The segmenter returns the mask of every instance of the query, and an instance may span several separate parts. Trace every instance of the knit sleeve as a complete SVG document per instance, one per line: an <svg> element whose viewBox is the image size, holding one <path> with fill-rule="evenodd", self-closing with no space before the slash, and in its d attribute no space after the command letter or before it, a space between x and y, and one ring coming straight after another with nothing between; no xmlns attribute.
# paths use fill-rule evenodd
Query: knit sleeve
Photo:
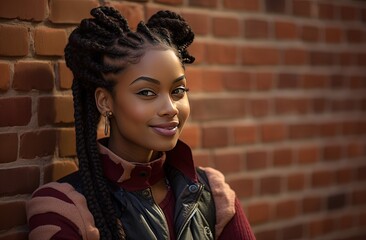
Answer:
<svg viewBox="0 0 366 240"><path fill-rule="evenodd" d="M71 239L75 240L80 239L95 240L99 239L99 231L95 226L93 217L88 209L85 197L74 189L70 184L53 182L45 185L36 190L33 194L31 199L27 203L26 207L29 230L29 240L53 240L62 239L64 240Z"/></svg>

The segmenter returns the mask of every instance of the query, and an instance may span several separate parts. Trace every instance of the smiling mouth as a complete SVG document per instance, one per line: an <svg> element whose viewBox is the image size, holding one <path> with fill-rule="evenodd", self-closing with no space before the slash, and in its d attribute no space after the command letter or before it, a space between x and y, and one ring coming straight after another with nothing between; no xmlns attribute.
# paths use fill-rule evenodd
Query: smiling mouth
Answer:
<svg viewBox="0 0 366 240"><path fill-rule="evenodd" d="M155 133L159 134L159 135L168 137L173 136L178 132L178 125L174 125L176 126L151 126Z"/></svg>

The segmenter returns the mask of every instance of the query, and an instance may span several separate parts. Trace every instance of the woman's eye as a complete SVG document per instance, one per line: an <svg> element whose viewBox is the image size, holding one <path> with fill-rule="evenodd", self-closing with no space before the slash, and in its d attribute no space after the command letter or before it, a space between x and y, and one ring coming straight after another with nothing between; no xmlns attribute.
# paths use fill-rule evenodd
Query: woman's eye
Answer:
<svg viewBox="0 0 366 240"><path fill-rule="evenodd" d="M137 93L139 95L150 97L151 96L155 96L156 95L153 91L149 90L142 90Z"/></svg>
<svg viewBox="0 0 366 240"><path fill-rule="evenodd" d="M177 88L173 90L173 94L178 95L182 95L189 91L189 89L185 87L180 87L178 88Z"/></svg>

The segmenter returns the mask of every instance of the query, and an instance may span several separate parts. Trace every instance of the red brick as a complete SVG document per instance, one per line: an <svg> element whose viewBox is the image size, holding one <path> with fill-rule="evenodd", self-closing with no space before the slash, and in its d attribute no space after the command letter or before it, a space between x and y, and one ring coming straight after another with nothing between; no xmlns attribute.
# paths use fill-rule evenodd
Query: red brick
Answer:
<svg viewBox="0 0 366 240"><path fill-rule="evenodd" d="M237 63L238 57L238 47L234 44L211 43L208 43L206 52L207 62L211 64L234 65Z"/></svg>
<svg viewBox="0 0 366 240"><path fill-rule="evenodd" d="M312 6L313 2L306 0L293 0L292 3L292 10L294 15L296 16L307 17L311 17L312 10Z"/></svg>
<svg viewBox="0 0 366 240"><path fill-rule="evenodd" d="M339 61L339 64L343 66L349 66L355 64L356 64L357 58L356 60L357 55L354 54L349 52L340 52L338 57Z"/></svg>
<svg viewBox="0 0 366 240"><path fill-rule="evenodd" d="M58 132L58 144L59 156L62 157L71 157L76 156L76 141L75 130L72 128L68 128L70 129L63 129Z"/></svg>
<svg viewBox="0 0 366 240"><path fill-rule="evenodd" d="M290 48L288 49L284 49L283 52L283 60L286 65L301 65L308 64L309 60L309 58L308 51L306 51L303 49L294 48Z"/></svg>
<svg viewBox="0 0 366 240"><path fill-rule="evenodd" d="M298 201L292 199L281 201L275 204L275 218L279 220L282 219L287 219L292 218L299 214L299 206Z"/></svg>
<svg viewBox="0 0 366 240"><path fill-rule="evenodd" d="M201 42L196 40L192 43L193 44L189 46L188 50L191 55L195 57L194 65L198 64L203 63L206 59L206 44L203 42Z"/></svg>
<svg viewBox="0 0 366 240"><path fill-rule="evenodd" d="M59 88L63 90L67 90L71 89L73 79L73 75L70 69L68 68L67 67L65 61L60 61L58 64L58 74Z"/></svg>
<svg viewBox="0 0 366 240"><path fill-rule="evenodd" d="M361 122L355 121L350 121L346 122L343 122L342 127L342 131L343 135L353 135L360 134L360 129L361 131L362 126Z"/></svg>
<svg viewBox="0 0 366 240"><path fill-rule="evenodd" d="M210 30L210 26L211 20L209 16L205 14L201 13L199 13L187 12L183 11L182 15L187 22L188 22L195 34L200 35L205 35L209 34Z"/></svg>
<svg viewBox="0 0 366 240"><path fill-rule="evenodd" d="M144 6L140 4L129 3L123 2L122 3L118 2L110 2L111 6L112 6L118 10L127 20L129 25L132 30L136 30L137 26L140 21L144 20ZM170 2L178 2L182 0L180 0L173 0Z"/></svg>
<svg viewBox="0 0 366 240"><path fill-rule="evenodd" d="M335 227L335 222L334 220L329 218L330 219L323 219L315 220L309 223L309 233L311 238L316 238L314 237L325 235L331 232Z"/></svg>
<svg viewBox="0 0 366 240"><path fill-rule="evenodd" d="M269 113L269 104L270 104L268 99L252 99L249 101L250 105L250 114L255 117L263 117L268 115Z"/></svg>
<svg viewBox="0 0 366 240"><path fill-rule="evenodd" d="M228 145L228 129L225 127L204 127L202 130L202 146L205 148L219 147L223 147Z"/></svg>
<svg viewBox="0 0 366 240"><path fill-rule="evenodd" d="M302 210L304 214L311 213L320 212L324 207L324 202L322 198L315 196L311 196L309 197L305 197L302 202Z"/></svg>
<svg viewBox="0 0 366 240"><path fill-rule="evenodd" d="M334 144L332 145L324 146L323 153L323 159L327 161L341 160L343 154L342 153L342 146L338 144Z"/></svg>
<svg viewBox="0 0 366 240"><path fill-rule="evenodd" d="M301 164L310 164L318 162L320 159L320 152L319 147L314 145L315 146L302 146L302 147L298 149L298 162Z"/></svg>
<svg viewBox="0 0 366 240"><path fill-rule="evenodd" d="M0 213L1 211L3 217L1 218L0 219L0 229L3 230L10 229L17 226L21 225L25 225L27 222L25 210L25 201L13 201L11 202L1 202L0 205Z"/></svg>
<svg viewBox="0 0 366 240"><path fill-rule="evenodd" d="M74 120L73 101L72 97L68 96L62 96L58 97L43 97L39 98L38 103L38 122L39 126L51 124L72 123Z"/></svg>
<svg viewBox="0 0 366 240"><path fill-rule="evenodd" d="M53 162L52 164L45 166L44 171L44 183L47 183L52 181L56 181L65 176L76 171L77 171L78 168L76 164L73 160L65 160L61 161Z"/></svg>
<svg viewBox="0 0 366 240"><path fill-rule="evenodd" d="M366 175L364 174L366 170L366 166L362 166L357 168L357 172L356 176L357 175L356 179L359 181L365 181L366 179Z"/></svg>
<svg viewBox="0 0 366 240"><path fill-rule="evenodd" d="M328 43L339 43L341 42L343 37L343 33L341 29L337 27L326 27L325 30L325 41Z"/></svg>
<svg viewBox="0 0 366 240"><path fill-rule="evenodd" d="M211 160L212 160L210 154L209 155L208 151L201 151L203 152L199 152L195 153L194 161L196 166L209 167L214 167L214 165Z"/></svg>
<svg viewBox="0 0 366 240"><path fill-rule="evenodd" d="M243 125L239 126L234 126L232 127L234 139L234 144L246 144L255 143L257 140L257 127L254 125Z"/></svg>
<svg viewBox="0 0 366 240"><path fill-rule="evenodd" d="M314 26L307 25L309 26L304 26L302 27L301 36L302 39L307 42L315 42L319 41L320 37L320 32L318 27Z"/></svg>
<svg viewBox="0 0 366 240"><path fill-rule="evenodd" d="M236 18L222 17L216 17L212 19L213 31L214 36L219 37L236 37L240 36L240 27L239 20Z"/></svg>
<svg viewBox="0 0 366 240"><path fill-rule="evenodd" d="M334 112L345 111L352 111L356 109L356 104L357 104L356 100L350 99L335 99L330 102L331 106L330 106L332 111Z"/></svg>
<svg viewBox="0 0 366 240"><path fill-rule="evenodd" d="M296 24L292 22L278 21L276 21L274 27L275 27L274 31L275 33L275 37L278 39L297 39L299 36L298 30Z"/></svg>
<svg viewBox="0 0 366 240"><path fill-rule="evenodd" d="M242 64L245 65L275 65L279 64L280 58L280 53L278 49L265 47L248 46L242 48Z"/></svg>
<svg viewBox="0 0 366 240"><path fill-rule="evenodd" d="M364 42L366 37L366 34L364 30L363 29L359 29L355 28L357 29L347 29L345 35L346 33L346 38L349 43L360 44Z"/></svg>
<svg viewBox="0 0 366 240"><path fill-rule="evenodd" d="M72 0L74 1L66 0L51 0L49 4L50 12L49 20L54 23L79 23L82 19L91 17L90 12L91 9L96 7L99 5L97 1L91 0L86 1L84 0Z"/></svg>
<svg viewBox="0 0 366 240"><path fill-rule="evenodd" d="M0 1L0 17L5 18L18 18L24 20L43 21L46 17L47 5L47 1L45 0L34 0L30 1L26 0L14 0L10 1Z"/></svg>
<svg viewBox="0 0 366 240"><path fill-rule="evenodd" d="M346 205L346 194L344 193L335 193L330 195L328 195L326 200L327 204L327 210L330 211L338 210L344 208Z"/></svg>
<svg viewBox="0 0 366 240"><path fill-rule="evenodd" d="M269 240L267 239L275 240L279 240L280 238L278 237L279 233L279 230L277 229L271 229L267 230L259 230L255 231L255 234L256 240Z"/></svg>
<svg viewBox="0 0 366 240"><path fill-rule="evenodd" d="M32 114L32 103L31 98L27 97L16 97L12 98L6 98L0 99L0 127L20 126L24 126L28 124L30 121Z"/></svg>
<svg viewBox="0 0 366 240"><path fill-rule="evenodd" d="M357 19L359 16L359 9L355 7L351 6L341 6L340 9L340 16L342 20L352 21L353 20L357 20Z"/></svg>
<svg viewBox="0 0 366 240"><path fill-rule="evenodd" d="M239 178L241 179L236 179L228 181L228 183L230 186L235 192L238 198L246 198L250 197L254 195L254 182L252 179L244 178Z"/></svg>
<svg viewBox="0 0 366 240"><path fill-rule="evenodd" d="M311 106L311 102L307 99L301 99L285 97L280 97L282 98L275 98L274 101L275 106L275 110L277 114L305 114L309 112L310 112Z"/></svg>
<svg viewBox="0 0 366 240"><path fill-rule="evenodd" d="M224 0L223 4L225 8L237 10L241 10L254 11L258 11L260 7L260 3L259 0L244 1L236 0Z"/></svg>
<svg viewBox="0 0 366 240"><path fill-rule="evenodd" d="M360 142L354 141L356 142L349 142L346 150L348 159L349 158L352 158L361 157L366 155L366 147L365 143L361 141Z"/></svg>
<svg viewBox="0 0 366 240"><path fill-rule="evenodd" d="M35 47L35 51L37 55L50 56L63 56L64 54L64 49L66 45L67 41L67 38L66 31L62 29L55 29L44 27L40 27L35 29L34 35Z"/></svg>
<svg viewBox="0 0 366 240"><path fill-rule="evenodd" d="M334 89L341 89L347 86L347 84L348 80L346 76L341 74L335 74L330 77L330 87Z"/></svg>
<svg viewBox="0 0 366 240"><path fill-rule="evenodd" d="M294 139L311 138L316 137L318 134L318 125L311 123L295 123L289 125L289 133L290 139Z"/></svg>
<svg viewBox="0 0 366 240"><path fill-rule="evenodd" d="M211 98L195 99L191 98L190 103L191 101L191 116L193 120L200 120L198 121L205 120L223 119L234 118L240 118L244 116L246 112L245 107L245 100L241 98L231 97L229 98Z"/></svg>
<svg viewBox="0 0 366 240"><path fill-rule="evenodd" d="M268 22L263 20L255 19L248 19L244 21L244 34L245 38L252 39L263 39L268 38L269 34L269 29Z"/></svg>
<svg viewBox="0 0 366 240"><path fill-rule="evenodd" d="M53 89L55 76L54 75L53 67L50 63L46 62L41 62L24 61L15 63L15 70L13 82L13 89L21 91L29 91L33 89L44 91L50 91Z"/></svg>
<svg viewBox="0 0 366 240"><path fill-rule="evenodd" d="M282 231L283 239L301 239L304 233L305 226L302 225L304 224L295 224L297 225L293 225L287 226L286 224L286 227L282 229Z"/></svg>
<svg viewBox="0 0 366 240"><path fill-rule="evenodd" d="M201 129L199 126L190 124L185 126L183 131L180 137L183 141L187 143L192 149L201 147L201 138L202 136Z"/></svg>
<svg viewBox="0 0 366 240"><path fill-rule="evenodd" d="M274 85L274 78L275 78L273 73L266 72L262 72L262 71L255 74L255 82L254 80L255 85L255 89L259 91L267 91L273 89Z"/></svg>
<svg viewBox="0 0 366 240"><path fill-rule="evenodd" d="M278 74L277 87L280 89L294 89L299 87L299 75L294 73L280 73ZM278 98L281 99L285 99L283 98Z"/></svg>
<svg viewBox="0 0 366 240"><path fill-rule="evenodd" d="M0 62L0 92L2 91L6 91L8 90L10 85L11 75L10 65L4 62Z"/></svg>
<svg viewBox="0 0 366 240"><path fill-rule="evenodd" d="M218 1L216 0L189 0L189 5L195 7L199 7L212 8L216 8L218 4Z"/></svg>
<svg viewBox="0 0 366 240"><path fill-rule="evenodd" d="M205 76L202 80L202 90L208 92L218 92L223 90L224 88L224 84L222 75L224 74L220 71L216 70L204 70L203 72L203 76Z"/></svg>
<svg viewBox="0 0 366 240"><path fill-rule="evenodd" d="M317 88L321 89L325 88L328 84L329 80L329 76L325 75L311 74L305 74L303 77L301 86L306 89L317 89Z"/></svg>
<svg viewBox="0 0 366 240"><path fill-rule="evenodd" d="M334 19L335 15L335 13L336 7L330 3L318 3L318 15L320 19L327 19L329 20Z"/></svg>
<svg viewBox="0 0 366 240"><path fill-rule="evenodd" d="M352 214L347 214L347 213L339 217L338 221L339 227L342 230L346 230L352 228L355 224L354 218Z"/></svg>
<svg viewBox="0 0 366 240"><path fill-rule="evenodd" d="M266 177L262 177L260 180L260 194L263 195L271 195L278 194L281 192L282 186L282 178L279 176L268 176Z"/></svg>
<svg viewBox="0 0 366 240"><path fill-rule="evenodd" d="M272 163L273 161L273 166L277 167L280 166L287 166L292 164L294 160L293 156L293 152L292 149L286 148L278 148L273 150L273 156Z"/></svg>
<svg viewBox="0 0 366 240"><path fill-rule="evenodd" d="M0 25L0 55L3 56L8 56L12 57L21 56L25 56L28 54L29 48L29 37L28 30L26 27L11 25Z"/></svg>
<svg viewBox="0 0 366 240"><path fill-rule="evenodd" d="M353 169L349 168L341 168L343 169L338 169L336 172L336 180L337 184L347 184L353 181L354 172Z"/></svg>
<svg viewBox="0 0 366 240"><path fill-rule="evenodd" d="M287 190L292 192L293 191L300 191L304 189L305 187L305 180L306 182L305 174L303 173L292 173L287 176Z"/></svg>
<svg viewBox="0 0 366 240"><path fill-rule="evenodd" d="M10 184L0 184L0 196L11 196L21 194L29 194L33 192L39 186L40 176L40 171L38 167L33 167L27 166L29 167L8 168L4 169L0 169L0 183L12 183Z"/></svg>
<svg viewBox="0 0 366 240"><path fill-rule="evenodd" d="M323 187L328 187L335 183L335 172L333 171L323 170L319 170L314 172L313 171L311 178L311 183L312 187L318 188Z"/></svg>
<svg viewBox="0 0 366 240"><path fill-rule="evenodd" d="M286 128L284 124L280 123L264 123L266 124L262 124L260 128L261 134L261 140L264 142L269 142L280 141L285 139L287 134L286 133Z"/></svg>
<svg viewBox="0 0 366 240"><path fill-rule="evenodd" d="M348 82L349 87L352 89L357 89L366 88L366 78L364 76L360 76L354 75L355 76L350 76L350 77L346 79L345 77L344 81L347 82Z"/></svg>
<svg viewBox="0 0 366 240"><path fill-rule="evenodd" d="M12 162L17 160L18 148L18 137L16 133L4 133L0 134L0 152L2 153L0 156L0 163L5 163Z"/></svg>
<svg viewBox="0 0 366 240"><path fill-rule="evenodd" d="M352 193L352 198L351 196L352 200L351 201L352 205L366 205L366 190L362 189L358 189L360 190L354 190Z"/></svg>
<svg viewBox="0 0 366 240"><path fill-rule="evenodd" d="M332 137L338 135L339 135L341 128L341 124L337 122L326 122L321 124L320 129L321 135L325 137Z"/></svg>
<svg viewBox="0 0 366 240"><path fill-rule="evenodd" d="M256 202L258 203L251 204L247 207L247 211L246 211L249 220L252 225L255 225L267 222L272 218L271 215L271 209L272 207L268 204L270 203L260 202Z"/></svg>
<svg viewBox="0 0 366 240"><path fill-rule="evenodd" d="M228 72L223 72L223 79L226 90L227 89L231 91L246 91L251 90L252 86L252 77L251 73L244 71L226 71Z"/></svg>
<svg viewBox="0 0 366 240"><path fill-rule="evenodd" d="M336 55L330 52L318 51L313 51L311 52L310 53L310 64L314 66L318 66L331 65L335 63L335 59Z"/></svg>
<svg viewBox="0 0 366 240"><path fill-rule="evenodd" d="M191 66L189 66L186 68L185 75L187 80L188 85L187 85L192 92L198 92L202 91L203 87L202 85L203 77L203 70L200 68L195 68Z"/></svg>
<svg viewBox="0 0 366 240"><path fill-rule="evenodd" d="M360 66L366 66L366 53L359 53L361 54L357 54L357 64Z"/></svg>
<svg viewBox="0 0 366 240"><path fill-rule="evenodd" d="M266 168L268 165L268 154L266 151L260 150L249 150L251 151L247 151L245 155L246 169L251 170L258 170Z"/></svg>
<svg viewBox="0 0 366 240"><path fill-rule="evenodd" d="M214 163L216 168L222 172L224 174L236 172L240 172L242 163L241 154L237 153L229 152L223 152L219 153L215 153L213 161Z"/></svg>
<svg viewBox="0 0 366 240"><path fill-rule="evenodd" d="M20 149L19 156L20 158L31 159L38 157L53 155L55 151L56 143L56 132L52 130L43 130L41 131L33 132L29 132L23 133L20 137Z"/></svg>
<svg viewBox="0 0 366 240"><path fill-rule="evenodd" d="M184 0L155 0L155 2L164 4L173 5L182 5L183 1Z"/></svg>
<svg viewBox="0 0 366 240"><path fill-rule="evenodd" d="M316 113L322 113L326 111L326 107L328 106L328 102L326 98L322 97L318 97L311 99L311 102L313 110Z"/></svg>
<svg viewBox="0 0 366 240"><path fill-rule="evenodd" d="M285 0L276 0L278 1L265 0L265 8L266 12L275 13L285 13L287 8L286 5L287 1Z"/></svg>

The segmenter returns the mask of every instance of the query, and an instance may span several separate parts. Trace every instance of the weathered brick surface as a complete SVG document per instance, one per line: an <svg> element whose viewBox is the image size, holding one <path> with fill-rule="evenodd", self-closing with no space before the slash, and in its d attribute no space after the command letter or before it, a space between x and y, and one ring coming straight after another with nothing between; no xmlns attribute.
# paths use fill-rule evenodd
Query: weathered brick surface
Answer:
<svg viewBox="0 0 366 240"><path fill-rule="evenodd" d="M49 5L50 11L49 20L54 23L75 23L73 24L80 23L81 19L90 17L90 10L95 7L98 6L98 2L93 0L77 0L73 1L67 0L50 0Z"/></svg>
<svg viewBox="0 0 366 240"><path fill-rule="evenodd" d="M23 20L40 21L44 20L46 16L47 10L47 1L45 0L34 0L30 1L24 0L14 0L10 1L1 1L0 4L0 17L5 18L18 18Z"/></svg>
<svg viewBox="0 0 366 240"><path fill-rule="evenodd" d="M0 24L0 56L25 56L28 54L29 48L29 36L27 27L12 25L10 25Z"/></svg>
<svg viewBox="0 0 366 240"><path fill-rule="evenodd" d="M33 89L44 91L49 91L53 89L54 85L54 78L55 78L52 65L48 62L30 61L22 61L15 64L14 68L13 89L21 91L29 91Z"/></svg>
<svg viewBox="0 0 366 240"><path fill-rule="evenodd" d="M35 30L34 37L36 54L40 55L49 56L63 56L65 47L67 42L67 38L65 30L48 28L44 27L40 27Z"/></svg>
<svg viewBox="0 0 366 240"><path fill-rule="evenodd" d="M76 148L71 89L73 77L65 62L63 49L71 32L83 18L90 17L91 8L103 4L117 8L128 20L130 28L134 30L141 19L145 21L157 11L168 9L181 13L195 32L195 40L188 50L196 59L195 64L185 66L191 109L191 115L180 138L192 147L195 164L214 167L222 172L239 199L256 235L257 240L310 239L314 240L329 239L366 239L366 180L364 160L366 156L366 75L365 71L366 61L366 3L362 1L254 0L139 0L117 1L85 0L16 0L0 2L0 124L0 212L15 217L0 220L0 240L27 239L24 217L24 203L40 184L55 180L76 169ZM104 137L102 120L97 132L97 138Z"/></svg>
<svg viewBox="0 0 366 240"><path fill-rule="evenodd" d="M32 102L31 98L27 97L19 97L15 98L4 98L0 99L0 127L11 126L23 126L27 125L30 121L32 114Z"/></svg>

